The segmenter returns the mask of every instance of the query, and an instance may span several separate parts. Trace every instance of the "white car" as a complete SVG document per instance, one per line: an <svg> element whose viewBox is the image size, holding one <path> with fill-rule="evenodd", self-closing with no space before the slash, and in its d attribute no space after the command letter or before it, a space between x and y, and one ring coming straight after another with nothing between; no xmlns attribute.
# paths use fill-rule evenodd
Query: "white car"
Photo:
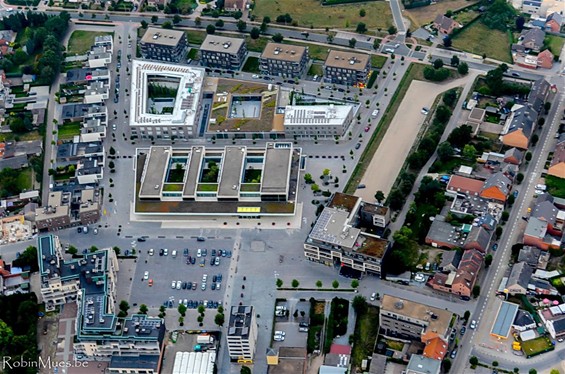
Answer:
<svg viewBox="0 0 565 374"><path fill-rule="evenodd" d="M386 47L385 52L392 53L396 52L395 51L395 50L391 48L387 48Z"/></svg>
<svg viewBox="0 0 565 374"><path fill-rule="evenodd" d="M425 107L423 107L421 111L422 114L428 114L429 110L429 108Z"/></svg>
<svg viewBox="0 0 565 374"><path fill-rule="evenodd" d="M285 337L280 335L275 335L273 338L274 341L281 342L285 340Z"/></svg>
<svg viewBox="0 0 565 374"><path fill-rule="evenodd" d="M152 248L150 249L149 250L149 255L152 256L154 255L154 249Z"/></svg>
<svg viewBox="0 0 565 374"><path fill-rule="evenodd" d="M417 273L414 278L415 281L418 282L424 282L425 280L425 275L421 273Z"/></svg>
<svg viewBox="0 0 565 374"><path fill-rule="evenodd" d="M145 280L149 279L149 271L145 271L144 274L143 279Z"/></svg>
<svg viewBox="0 0 565 374"><path fill-rule="evenodd" d="M112 126L112 130L116 131L117 129L117 128L116 124L113 124Z"/></svg>
<svg viewBox="0 0 565 374"><path fill-rule="evenodd" d="M176 287L176 281L172 281L171 286L172 289L175 289Z"/></svg>
<svg viewBox="0 0 565 374"><path fill-rule="evenodd" d="M472 320L470 326L469 326L471 329L475 329L477 325L476 321L474 320Z"/></svg>
<svg viewBox="0 0 565 374"><path fill-rule="evenodd" d="M179 290L181 289L181 281L177 281L176 284L176 289Z"/></svg>
<svg viewBox="0 0 565 374"><path fill-rule="evenodd" d="M202 255L202 250L199 248L197 251L197 257L201 257Z"/></svg>
<svg viewBox="0 0 565 374"><path fill-rule="evenodd" d="M275 331L275 333L274 335L284 336L282 337L286 336L286 333L284 331Z"/></svg>
<svg viewBox="0 0 565 374"><path fill-rule="evenodd" d="M163 255L166 256L168 255L168 250L166 247L163 252Z"/></svg>
<svg viewBox="0 0 565 374"><path fill-rule="evenodd" d="M259 77L259 75L255 74L253 74L252 77L254 79L258 79Z"/></svg>
<svg viewBox="0 0 565 374"><path fill-rule="evenodd" d="M371 301L375 301L376 297L376 293L372 293L370 299Z"/></svg>

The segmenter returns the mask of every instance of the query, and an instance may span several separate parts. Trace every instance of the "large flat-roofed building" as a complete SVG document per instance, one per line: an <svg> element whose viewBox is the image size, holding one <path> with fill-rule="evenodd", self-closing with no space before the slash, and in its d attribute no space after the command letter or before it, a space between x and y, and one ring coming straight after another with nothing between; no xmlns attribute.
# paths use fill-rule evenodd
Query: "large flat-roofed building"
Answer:
<svg viewBox="0 0 565 374"><path fill-rule="evenodd" d="M255 310L253 306L241 306L232 306L230 312L228 330L226 335L226 339L230 358L232 361L236 361L240 363L252 363L254 358L257 335L257 326Z"/></svg>
<svg viewBox="0 0 565 374"><path fill-rule="evenodd" d="M278 43L268 43L261 54L260 61L260 68L261 74L265 74L287 78L297 78L303 76L308 66L309 56L308 49L307 47Z"/></svg>
<svg viewBox="0 0 565 374"><path fill-rule="evenodd" d="M53 191L49 193L47 205L36 209L35 218L35 222L37 229L41 231L58 230L68 227L71 223L70 208L68 198L64 195L62 191Z"/></svg>
<svg viewBox="0 0 565 374"><path fill-rule="evenodd" d="M149 27L142 38L141 37L140 45L142 57L146 59L157 60L171 62L179 62L185 58L187 51L187 37L184 31L173 30Z"/></svg>
<svg viewBox="0 0 565 374"><path fill-rule="evenodd" d="M331 50L326 59L324 66L324 82L352 86L366 83L369 76L371 66L369 55L351 52Z"/></svg>
<svg viewBox="0 0 565 374"><path fill-rule="evenodd" d="M41 294L48 310L53 310L55 306L75 302L77 306L76 333L73 344L75 360L86 360L109 361L114 357L119 356L143 358L151 368L155 360L148 360L148 356L159 357L164 339L165 329L163 320L145 315L134 315L123 318L118 317L115 310L117 273L119 269L119 264L114 251L109 248L86 254L78 259L64 260L60 242L56 236L50 235L38 237L38 257L41 281Z"/></svg>
<svg viewBox="0 0 565 374"><path fill-rule="evenodd" d="M137 195L136 213L141 214L162 213L170 203L173 214L202 215L261 216L266 215L293 215L299 165L300 149L294 149L292 143L269 143L263 148L254 148L243 146L227 146L223 148L208 148L201 146L174 149L169 146L155 146L148 149L138 150L136 175Z"/></svg>
<svg viewBox="0 0 565 374"><path fill-rule="evenodd" d="M390 295L384 295L381 301L380 316L380 329L382 334L393 338L407 341L414 340L425 342L438 337L447 342L452 329L450 325L453 314L447 310L437 308L427 305L403 299Z"/></svg>
<svg viewBox="0 0 565 374"><path fill-rule="evenodd" d="M364 231L360 224L360 211L363 205L373 205L363 201L358 197L341 193L335 193L330 202L321 213L309 234L304 244L304 254L309 261L319 262L330 266L339 263L344 266L360 272L380 274L382 260L390 246L390 242Z"/></svg>
<svg viewBox="0 0 565 374"><path fill-rule="evenodd" d="M295 106L286 106L284 116L284 124L285 134L288 139L297 138L319 138L317 139L342 137L351 123L355 110L353 105L335 105L331 104L329 105Z"/></svg>
<svg viewBox="0 0 565 374"><path fill-rule="evenodd" d="M196 123L199 117L202 85L204 77L204 68L182 66L163 63L134 60L132 64L132 73L130 111L130 127L132 136L145 139L185 139L194 136L197 127Z"/></svg>
<svg viewBox="0 0 565 374"><path fill-rule="evenodd" d="M208 35L200 47L201 65L208 67L228 69L236 70L240 69L244 62L247 55L247 50L245 40L240 38L226 37L214 35Z"/></svg>

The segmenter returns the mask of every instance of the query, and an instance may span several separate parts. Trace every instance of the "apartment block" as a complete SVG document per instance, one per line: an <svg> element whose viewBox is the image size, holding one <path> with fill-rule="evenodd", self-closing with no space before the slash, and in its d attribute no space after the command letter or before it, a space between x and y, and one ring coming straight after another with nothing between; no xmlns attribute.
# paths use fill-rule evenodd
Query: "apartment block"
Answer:
<svg viewBox="0 0 565 374"><path fill-rule="evenodd" d="M329 105L295 106L286 106L284 116L284 123L285 135L287 139L298 138L314 138L318 139L342 137L352 122L355 111L354 105L337 105L331 104Z"/></svg>
<svg viewBox="0 0 565 374"><path fill-rule="evenodd" d="M226 338L230 359L239 363L252 363L255 355L255 347L258 333L257 328L257 324L255 310L252 306L232 306L230 311L228 331Z"/></svg>
<svg viewBox="0 0 565 374"><path fill-rule="evenodd" d="M244 39L227 37L212 35L208 35L200 47L201 63L202 66L226 69L239 70L242 66L247 55L247 51L246 44Z"/></svg>
<svg viewBox="0 0 565 374"><path fill-rule="evenodd" d="M158 28L149 27L142 38L140 42L141 53L143 58L153 60L157 60L171 62L181 62L186 56L188 44L186 35L184 31L171 30Z"/></svg>
<svg viewBox="0 0 565 374"><path fill-rule="evenodd" d="M324 82L328 83L353 86L366 83L370 73L371 67L369 55L351 52L331 50L329 53L324 65Z"/></svg>
<svg viewBox="0 0 565 374"><path fill-rule="evenodd" d="M261 54L260 61L260 68L261 74L276 76L287 78L298 78L303 76L308 66L309 57L308 48L306 47L276 43L268 43Z"/></svg>

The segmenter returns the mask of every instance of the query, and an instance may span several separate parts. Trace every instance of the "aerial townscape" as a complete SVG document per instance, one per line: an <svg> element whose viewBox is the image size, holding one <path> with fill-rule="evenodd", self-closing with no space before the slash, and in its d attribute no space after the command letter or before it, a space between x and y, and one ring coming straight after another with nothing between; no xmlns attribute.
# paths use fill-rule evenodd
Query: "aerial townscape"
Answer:
<svg viewBox="0 0 565 374"><path fill-rule="evenodd" d="M0 0L0 374L487 374L493 373L565 374L565 0Z"/></svg>

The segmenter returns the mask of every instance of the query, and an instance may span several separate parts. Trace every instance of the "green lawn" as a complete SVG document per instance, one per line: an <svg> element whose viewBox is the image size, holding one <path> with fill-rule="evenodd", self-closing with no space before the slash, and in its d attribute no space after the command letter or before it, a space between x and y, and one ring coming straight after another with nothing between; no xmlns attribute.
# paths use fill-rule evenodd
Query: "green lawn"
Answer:
<svg viewBox="0 0 565 374"><path fill-rule="evenodd" d="M561 52L563 45L565 42L565 38L559 36L551 35L546 35L544 42L544 44L548 46L550 50L555 56L559 56Z"/></svg>
<svg viewBox="0 0 565 374"><path fill-rule="evenodd" d="M546 175L545 182L547 186L548 190L548 191L552 196L561 198L565 198L565 179L563 179L553 176L548 175L547 177Z"/></svg>
<svg viewBox="0 0 565 374"><path fill-rule="evenodd" d="M91 31L75 30L71 35L67 47L68 55L81 55L85 53L90 50L91 46L94 44L94 40L96 36L113 35L113 32L95 32Z"/></svg>
<svg viewBox="0 0 565 374"><path fill-rule="evenodd" d="M385 64L387 60L387 58L386 56L376 55L371 55L371 64L373 68L381 69Z"/></svg>
<svg viewBox="0 0 565 374"><path fill-rule="evenodd" d="M260 0L255 2L255 6L253 13L260 21L264 16L269 16L273 22L278 15L290 14L294 22L297 22L299 26L327 27L348 28L355 29L358 22L364 22L369 29L374 28L386 29L393 24L392 14L388 3L383 1L370 2L359 4L349 4L337 6L321 6L319 0ZM366 11L366 17L360 17L359 13L362 8Z"/></svg>
<svg viewBox="0 0 565 374"><path fill-rule="evenodd" d="M21 191L26 190L30 190L32 187L32 169L30 168L23 168L25 169L21 169L16 181L17 186Z"/></svg>
<svg viewBox="0 0 565 374"><path fill-rule="evenodd" d="M313 63L310 68L308 72L309 77L310 76L314 76L317 75L321 78L323 75L323 66L320 64Z"/></svg>
<svg viewBox="0 0 565 374"><path fill-rule="evenodd" d="M468 11L463 11L457 14L453 17L456 21L463 25L464 25L476 18L481 13L471 10L466 10Z"/></svg>
<svg viewBox="0 0 565 374"><path fill-rule="evenodd" d="M80 135L80 132L81 126L80 122L70 122L72 123L65 124L58 127L58 139L63 140L71 139L75 136Z"/></svg>
<svg viewBox="0 0 565 374"><path fill-rule="evenodd" d="M201 45L205 39L207 35L205 31L192 31L192 30L186 32L188 41L189 44L194 45Z"/></svg>
<svg viewBox="0 0 565 374"><path fill-rule="evenodd" d="M466 29L454 37L453 42L453 47L481 56L485 53L487 57L510 63L512 63L510 52L510 45L508 36L505 32L490 29L479 21L474 23Z"/></svg>
<svg viewBox="0 0 565 374"><path fill-rule="evenodd" d="M377 338L379 327L379 309L373 306L369 306L367 312L358 316L356 322L354 336L354 343L352 351L352 363L354 367L361 367L362 360L363 360L372 355L375 343Z"/></svg>
<svg viewBox="0 0 565 374"><path fill-rule="evenodd" d="M252 52L263 52L264 49L267 44L267 43L271 41L271 38L263 37L261 37L257 39L253 39L249 36L246 36L245 41L246 39L247 49Z"/></svg>
<svg viewBox="0 0 565 374"><path fill-rule="evenodd" d="M242 71L252 73L258 73L260 72L259 65L259 59L260 58L256 57L249 56L246 61L242 69Z"/></svg>
<svg viewBox="0 0 565 374"><path fill-rule="evenodd" d="M187 55L187 59L199 60L199 49L197 48L191 48Z"/></svg>
<svg viewBox="0 0 565 374"><path fill-rule="evenodd" d="M522 341L522 350L528 358L554 349L554 347L551 342L549 338L545 336L543 336L527 341Z"/></svg>
<svg viewBox="0 0 565 374"><path fill-rule="evenodd" d="M197 4L194 0L175 0L177 1L172 1L172 4L175 4L182 14L190 14L190 10L194 8L196 8Z"/></svg>

